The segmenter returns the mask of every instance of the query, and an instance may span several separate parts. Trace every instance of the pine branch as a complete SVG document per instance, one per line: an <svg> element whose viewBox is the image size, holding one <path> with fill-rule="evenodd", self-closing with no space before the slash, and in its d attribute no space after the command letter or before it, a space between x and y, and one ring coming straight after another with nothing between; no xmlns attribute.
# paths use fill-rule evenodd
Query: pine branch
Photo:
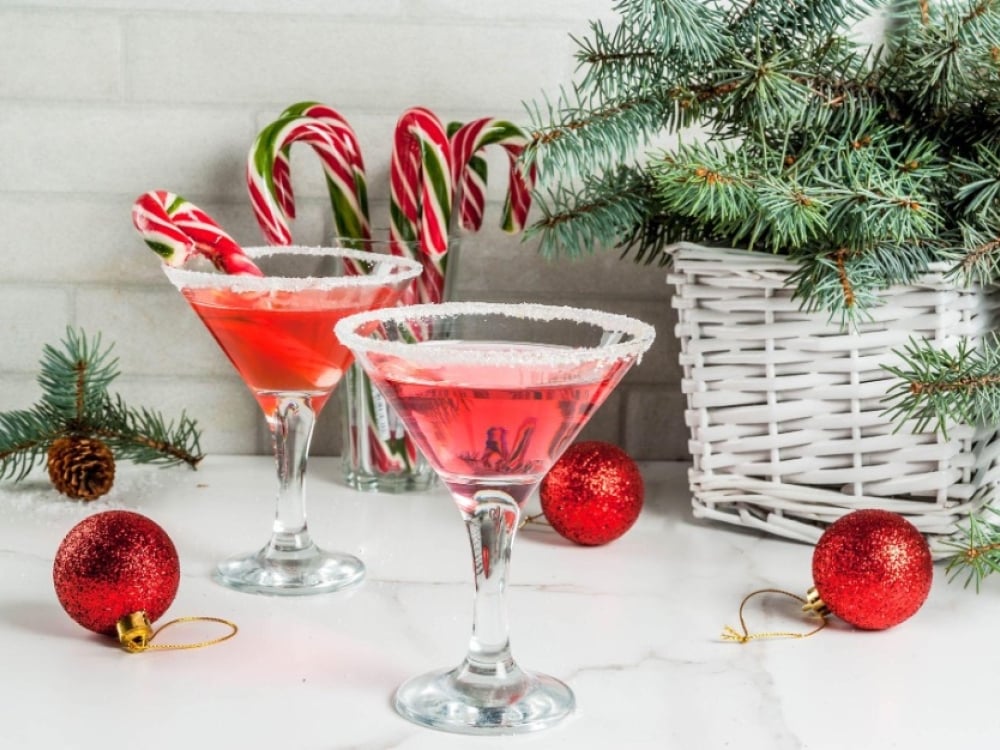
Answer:
<svg viewBox="0 0 1000 750"><path fill-rule="evenodd" d="M914 245L926 240L932 240L942 221L930 196L915 195L891 179L869 187L857 185L831 190L833 201L829 214L830 233L852 247L863 248L872 247L890 240L899 245Z"/></svg>
<svg viewBox="0 0 1000 750"><path fill-rule="evenodd" d="M622 258L631 257L635 262L662 267L669 265L672 256L665 251L672 244L684 241L693 242L724 243L725 239L707 231L694 227L689 223L672 214L662 213L653 213L644 217L643 221L621 234L616 243Z"/></svg>
<svg viewBox="0 0 1000 750"><path fill-rule="evenodd" d="M714 12L712 8L701 0L620 0L614 8L622 15L623 26L628 28L632 37L648 39L651 48L659 50L664 59L679 60L685 66L703 66L717 59L731 43L724 17Z"/></svg>
<svg viewBox="0 0 1000 750"><path fill-rule="evenodd" d="M777 50L765 56L759 45L755 48L732 56L725 67L720 67L714 87L720 94L714 103L715 111L709 119L724 130L730 123L739 123L739 130L752 133L758 133L768 129L784 129L801 118L816 93L808 84L809 74L799 68L801 59L796 51Z"/></svg>
<svg viewBox="0 0 1000 750"><path fill-rule="evenodd" d="M729 23L732 33L740 43L747 45L753 40L761 38L771 47L793 47L804 40L827 37L865 17L874 9L885 4L884 0L790 0L786 2L770 2L758 0L740 0L731 4Z"/></svg>
<svg viewBox="0 0 1000 750"><path fill-rule="evenodd" d="M947 254L958 261L949 273L958 283L987 286L1000 277L1000 235L995 231L987 232L970 225L962 225L961 230L961 241L958 247L951 246L947 247Z"/></svg>
<svg viewBox="0 0 1000 750"><path fill-rule="evenodd" d="M659 257L664 243L683 237L785 254L800 264L794 288L807 309L824 309L844 323L863 318L882 290L928 269L920 264L947 258L956 264L956 277L983 283L1000 271L996 250L1000 227L1000 0L964 0L899 6L884 45L862 45L852 38L852 23L888 3L879 0L617 0L621 23L611 32L596 22L577 45L583 79L556 101L534 106L530 157L542 166L535 196L544 218L534 228L547 252L575 245L574 253L616 246L646 262ZM646 171L652 190L618 199L614 194L623 163ZM642 154L648 143L662 143L666 135L680 144L661 153ZM706 129L704 142L684 145L689 125Z"/></svg>
<svg viewBox="0 0 1000 750"><path fill-rule="evenodd" d="M526 164L536 166L543 181L556 169L569 181L580 175L593 175L623 162L632 162L638 145L667 124L678 124L684 120L682 108L678 102L662 97L658 91L642 92L632 97L599 102L577 87L571 92L563 91L556 105L548 104L544 111L537 106L530 112L532 140L526 147L522 157Z"/></svg>
<svg viewBox="0 0 1000 750"><path fill-rule="evenodd" d="M973 582L978 593L983 580L989 575L1000 571L1000 513L991 505L987 505L980 512L980 516L970 515L965 525L958 528L964 538L961 542L948 542L947 545L956 551L946 567L950 582L964 573L965 577L964 586L968 587Z"/></svg>
<svg viewBox="0 0 1000 750"><path fill-rule="evenodd" d="M610 33L597 21L591 24L591 37L572 38L577 45L576 58L586 73L579 86L580 90L600 92L601 97L607 100L627 96L632 92L657 87L666 73L668 61L652 39L623 23Z"/></svg>
<svg viewBox="0 0 1000 750"><path fill-rule="evenodd" d="M713 224L723 233L730 233L746 219L756 202L753 184L756 175L752 173L744 150L730 148L725 144L706 144L696 143L689 146L682 146L675 155L668 155L651 166L651 172L662 207L667 213L676 213L705 225Z"/></svg>
<svg viewBox="0 0 1000 750"><path fill-rule="evenodd" d="M1000 7L996 0L981 0L968 3L927 3L922 13L904 12L895 14L899 31L889 40L892 47L892 62L888 67L886 87L908 95L907 100L923 104L916 113L921 118L938 124L951 111L973 98L989 91L991 87L984 84L983 70L996 69L996 59L991 59L992 50L1000 45L1000 17L997 12Z"/></svg>
<svg viewBox="0 0 1000 750"><path fill-rule="evenodd" d="M828 203L824 190L800 183L795 158L778 150L765 159L756 154L754 146L744 146L734 150L724 144L692 144L649 166L663 211L689 219L706 234L726 237L730 245L779 251L795 244L805 244L826 235Z"/></svg>
<svg viewBox="0 0 1000 750"><path fill-rule="evenodd" d="M118 376L117 359L111 359L112 346L101 350L101 338L99 334L90 341L80 332L68 327L62 350L45 344L40 365L41 369L37 380L43 392L42 403L66 421L88 419L92 407L99 410L102 406L108 386Z"/></svg>
<svg viewBox="0 0 1000 750"><path fill-rule="evenodd" d="M647 220L651 207L650 186L640 170L623 167L605 180L586 179L577 189L560 188L548 194L547 199L540 207L541 217L526 231L527 236L541 236L540 252L549 258L564 255L570 257L596 249L618 245L625 237L632 237ZM650 249L643 245L638 252L645 252Z"/></svg>
<svg viewBox="0 0 1000 750"><path fill-rule="evenodd" d="M908 245L886 240L886 242L863 248L839 247L823 253L811 248L790 254L797 267L789 276L789 284L795 287L794 297L800 300L805 310L824 311L843 328L850 328L871 317L871 310L879 304L881 292L896 285L912 283L917 277L926 272L927 265L940 258L938 248L926 245Z"/></svg>
<svg viewBox="0 0 1000 750"><path fill-rule="evenodd" d="M118 395L107 411L101 424L94 426L94 434L102 438L119 457L139 463L153 463L167 465L185 463L195 469L203 458L200 449L200 435L197 429L197 423L182 413L180 420L167 422L162 415L145 408L133 409L127 406Z"/></svg>
<svg viewBox="0 0 1000 750"><path fill-rule="evenodd" d="M922 431L932 425L946 436L949 425L957 424L1000 424L1000 339L991 335L975 346L967 339L962 340L953 352L935 348L927 343L911 340L903 350L895 352L902 364L884 367L899 380L886 395L886 414L895 422L913 421L913 431Z"/></svg>
<svg viewBox="0 0 1000 750"><path fill-rule="evenodd" d="M52 441L61 434L60 430L53 427L52 420L53 414L41 409L21 410L0 413L0 480L11 479L18 481L24 479L37 464L44 459L47 450Z"/></svg>
<svg viewBox="0 0 1000 750"><path fill-rule="evenodd" d="M545 252L577 253L615 245L640 260L664 262L663 245L683 238L782 253L796 264L789 281L805 310L824 310L843 326L863 322L888 288L912 282L942 260L950 262L954 281L986 285L1000 280L1000 0L950 0L891 4L878 0L616 0L621 22L612 32L594 23L587 38L577 41L582 80L567 94L534 109L531 157L544 166L535 195L543 217L535 226ZM1000 425L1000 340L993 337L942 352L927 342L911 341L888 370L898 378L886 398L886 414L901 425L946 432L955 423ZM1000 522L992 532L972 527L966 560L978 577L1000 566ZM852 38L852 23L884 5L891 13L885 44L863 46ZM659 151L643 154L652 142Z"/></svg>
<svg viewBox="0 0 1000 750"><path fill-rule="evenodd" d="M167 422L160 414L146 408L136 409L128 407L120 396L111 397L107 389L118 375L117 359L111 357L112 346L102 347L99 334L90 340L83 332L68 328L61 350L47 344L43 349L38 380L43 392L41 400L31 409L0 413L0 479L22 480L44 458L53 442L62 437L97 438L106 444L115 456L141 463L177 464L186 463L194 469L202 458L199 445L200 435L195 421L182 414L180 420Z"/></svg>
<svg viewBox="0 0 1000 750"><path fill-rule="evenodd" d="M965 216L982 217L996 221L995 217L1000 213L1000 155L994 149L978 146L974 150L972 158L955 158L952 168L958 185L955 194L956 202Z"/></svg>

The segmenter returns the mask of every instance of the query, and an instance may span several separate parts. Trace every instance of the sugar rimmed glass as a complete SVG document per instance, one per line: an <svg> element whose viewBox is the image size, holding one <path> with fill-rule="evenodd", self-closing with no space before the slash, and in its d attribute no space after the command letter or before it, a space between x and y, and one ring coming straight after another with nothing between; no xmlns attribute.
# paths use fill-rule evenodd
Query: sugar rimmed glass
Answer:
<svg viewBox="0 0 1000 750"><path fill-rule="evenodd" d="M352 360L350 352L334 336L333 327L343 316L395 304L402 292L420 272L422 266L414 260L338 248L313 248L289 246L244 249L265 275L258 277L163 266L165 273L193 309L239 373L265 414L271 433L278 480L276 510L269 542L260 550L228 559L218 565L213 576L223 585L245 592L284 595L302 595L335 591L361 583L365 572L364 563L351 554L321 550L312 540L306 521L305 481L308 453L316 418Z"/></svg>
<svg viewBox="0 0 1000 750"><path fill-rule="evenodd" d="M393 705L402 716L416 723L445 731L473 734L512 734L539 730L557 724L573 712L576 701L570 688L555 678L522 670L512 657L505 599L509 561L522 507L537 485L624 375L652 344L654 328L629 317L596 311L544 305L458 302L393 308L354 315L339 322L335 332L397 412L452 495L466 525L472 552L475 587L472 632L465 658L458 667L414 677L397 690Z"/></svg>

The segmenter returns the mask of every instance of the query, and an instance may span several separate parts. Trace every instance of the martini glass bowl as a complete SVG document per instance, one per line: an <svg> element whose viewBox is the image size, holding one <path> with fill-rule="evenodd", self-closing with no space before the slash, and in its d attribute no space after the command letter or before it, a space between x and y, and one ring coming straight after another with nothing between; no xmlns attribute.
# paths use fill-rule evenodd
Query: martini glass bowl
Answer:
<svg viewBox="0 0 1000 750"><path fill-rule="evenodd" d="M475 586L472 632L465 657L458 667L414 677L398 688L393 702L397 712L411 721L440 730L470 734L512 734L539 730L556 724L571 714L576 703L571 689L555 678L522 670L512 657L505 597L511 549L525 501L611 391L654 340L652 326L617 314L546 305L457 302L400 307L358 314L341 320L334 330L399 415L453 497L465 523L472 551Z"/></svg>
<svg viewBox="0 0 1000 750"><path fill-rule="evenodd" d="M361 582L365 571L362 561L350 554L322 551L312 540L306 524L305 480L308 452L316 418L352 360L351 353L333 336L334 323L347 315L393 304L420 270L420 264L413 260L337 248L310 248L292 246L244 249L265 275L258 277L163 266L167 276L194 310L241 376L265 414L272 437L278 480L276 508L270 540L261 550L228 559L217 566L214 576L220 583L245 592L288 595L314 594L339 590Z"/></svg>

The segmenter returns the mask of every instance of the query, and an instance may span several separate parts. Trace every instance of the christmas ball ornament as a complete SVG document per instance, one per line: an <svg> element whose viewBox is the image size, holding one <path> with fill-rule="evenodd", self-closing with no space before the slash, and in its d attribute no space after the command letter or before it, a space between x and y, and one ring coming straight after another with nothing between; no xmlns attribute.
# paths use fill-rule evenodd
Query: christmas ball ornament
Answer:
<svg viewBox="0 0 1000 750"><path fill-rule="evenodd" d="M99 498L108 492L113 485L115 474L115 461L112 451L101 441L94 438L74 436L56 438L51 445L47 454L47 466L49 477L54 487L61 493L71 498L89 501Z"/></svg>
<svg viewBox="0 0 1000 750"><path fill-rule="evenodd" d="M810 607L818 611L823 607L845 621L861 629L880 630L896 625L913 615L927 598L932 581L933 565L928 543L913 524L898 514L883 510L870 509L855 511L840 518L826 529L815 547L812 562L814 590L810 592Z"/></svg>
<svg viewBox="0 0 1000 750"><path fill-rule="evenodd" d="M65 536L56 553L53 569L53 579L58 600L69 616L85 628L101 634L123 637L119 622L133 622L146 618L153 622L164 613L174 600L180 581L179 559L174 544L164 530L150 519L135 512L115 510L96 514L80 522Z"/></svg>
<svg viewBox="0 0 1000 750"><path fill-rule="evenodd" d="M542 480L539 490L542 510L546 519L560 535L578 544L591 546L605 544L623 535L637 520L644 501L644 484L636 463L618 446L598 441L583 441L570 446Z"/></svg>

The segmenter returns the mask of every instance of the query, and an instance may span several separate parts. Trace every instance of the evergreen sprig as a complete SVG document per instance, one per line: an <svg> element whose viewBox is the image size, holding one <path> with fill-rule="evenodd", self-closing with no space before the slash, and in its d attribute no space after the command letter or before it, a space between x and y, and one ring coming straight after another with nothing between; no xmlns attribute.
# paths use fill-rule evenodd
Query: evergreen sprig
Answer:
<svg viewBox="0 0 1000 750"><path fill-rule="evenodd" d="M949 259L977 281L995 273L1000 226L1000 0L951 0L894 7L884 44L861 44L852 33L852 24L888 3L876 0L618 0L619 25L610 31L596 22L578 43L581 80L555 100L529 106L533 136L525 156L541 167L536 199L542 215L534 227L546 255L574 255L613 245L647 263L657 258L669 244L686 238L786 254L802 266L792 280L804 305L846 320L857 319L878 302L880 291L909 279L935 261ZM626 197L617 198L624 168L633 174Z"/></svg>
<svg viewBox="0 0 1000 750"><path fill-rule="evenodd" d="M562 185L550 193L541 208L541 218L526 232L540 235L542 253L554 254L562 247L573 247L582 251L593 250L608 246L644 226L649 213L648 207L649 193L647 179L641 170L623 166L613 174L601 180L583 178L581 186L571 189ZM645 252L640 248L638 254Z"/></svg>
<svg viewBox="0 0 1000 750"><path fill-rule="evenodd" d="M539 235L544 255L575 255L611 246L644 263L668 263L667 245L684 240L785 254L796 264L789 281L805 309L825 311L843 325L863 320L888 287L910 283L944 261L956 283L992 284L1000 278L1000 0L945 0L899 4L881 0L616 0L620 24L610 29L596 22L577 44L581 79L558 96L529 106L533 137L525 156L540 166L536 200L541 216L530 232ZM898 379L887 398L887 414L901 425L946 432L957 424L1000 425L1000 339L993 337L943 352L924 341L911 341L890 370ZM971 520L954 565L969 565L975 580L1000 567L1000 511L994 517ZM852 26L871 13L886 12L886 39L876 44L861 43Z"/></svg>
<svg viewBox="0 0 1000 750"><path fill-rule="evenodd" d="M1000 571L1000 511L991 505L987 505L976 515L969 516L965 523L960 526L961 539L945 543L956 552L949 561L946 571L951 581L964 574L964 586L974 585L978 593L982 582L989 575Z"/></svg>
<svg viewBox="0 0 1000 750"><path fill-rule="evenodd" d="M43 461L50 446L57 439L64 436L97 438L106 444L116 457L142 463L175 464L184 463L194 468L201 461L200 436L196 422L183 413L177 420L167 421L162 415L150 409L129 407L120 396L109 394L108 388L119 375L117 358L112 357L112 346L102 347L100 334L89 339L83 331L68 328L61 350L51 345L44 345L37 381L42 390L41 399L33 408L0 413L0 479L22 480L39 463Z"/></svg>
<svg viewBox="0 0 1000 750"><path fill-rule="evenodd" d="M916 432L932 427L946 435L950 426L958 424L1000 424L1000 338L992 335L981 342L962 339L953 351L937 348L924 341L911 340L898 354L901 361L899 365L886 365L885 369L899 379L886 395L887 413L896 422L912 421Z"/></svg>

